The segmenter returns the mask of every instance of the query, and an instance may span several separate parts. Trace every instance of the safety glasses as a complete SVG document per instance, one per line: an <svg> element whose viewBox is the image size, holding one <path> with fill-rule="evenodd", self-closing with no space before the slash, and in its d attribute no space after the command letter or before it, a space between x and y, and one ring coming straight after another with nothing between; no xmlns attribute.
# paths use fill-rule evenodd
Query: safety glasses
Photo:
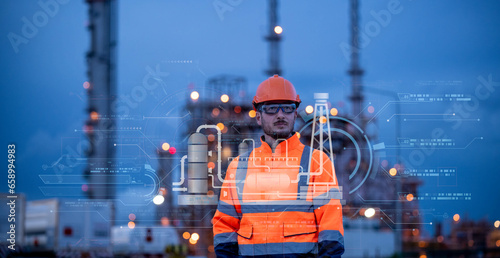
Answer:
<svg viewBox="0 0 500 258"><path fill-rule="evenodd" d="M274 114L278 113L280 109L285 113L289 114L294 112L296 109L296 104L294 103L290 104L266 104L262 105L258 110L267 114Z"/></svg>

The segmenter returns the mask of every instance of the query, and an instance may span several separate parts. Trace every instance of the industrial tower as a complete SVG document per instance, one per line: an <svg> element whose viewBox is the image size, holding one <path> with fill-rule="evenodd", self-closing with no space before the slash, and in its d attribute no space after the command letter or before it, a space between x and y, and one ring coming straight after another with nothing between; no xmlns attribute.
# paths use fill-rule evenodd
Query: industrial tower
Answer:
<svg viewBox="0 0 500 258"><path fill-rule="evenodd" d="M278 25L278 0L268 0L269 5L268 16L269 19L268 34L265 38L269 45L269 68L265 71L268 76L272 76L275 74L282 75L282 70L280 66L280 55L281 27L276 27L280 25Z"/></svg>
<svg viewBox="0 0 500 258"><path fill-rule="evenodd" d="M364 72L361 68L359 64L359 54L360 50L359 45L359 9L358 0L350 0L350 22L351 44L351 53L350 68L347 73L351 76L351 86L352 92L350 98L352 105L352 114L356 122L364 131L365 125L364 117L362 113L363 107L362 108L364 97L362 91L362 82L361 78Z"/></svg>
<svg viewBox="0 0 500 258"><path fill-rule="evenodd" d="M116 81L115 77L116 73L116 0L87 0L89 7L89 23L88 27L91 37L91 47L87 54L87 59L88 69L87 73L89 81L86 84L88 96L88 110L89 117L86 123L86 133L90 143L90 147L87 154L87 160L88 164L85 173L89 186L87 193L90 199L112 199L114 196L113 176L110 172L115 169L113 161L114 155L113 137L114 137L115 120L112 107L113 100L116 96Z"/></svg>

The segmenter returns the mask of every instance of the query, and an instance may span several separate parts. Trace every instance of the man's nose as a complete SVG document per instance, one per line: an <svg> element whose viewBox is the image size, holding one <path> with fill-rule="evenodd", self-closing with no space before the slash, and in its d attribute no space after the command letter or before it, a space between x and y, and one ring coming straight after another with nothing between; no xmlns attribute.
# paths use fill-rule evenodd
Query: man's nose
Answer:
<svg viewBox="0 0 500 258"><path fill-rule="evenodd" d="M284 117L284 113L282 109L283 108L279 108L278 110L277 117Z"/></svg>

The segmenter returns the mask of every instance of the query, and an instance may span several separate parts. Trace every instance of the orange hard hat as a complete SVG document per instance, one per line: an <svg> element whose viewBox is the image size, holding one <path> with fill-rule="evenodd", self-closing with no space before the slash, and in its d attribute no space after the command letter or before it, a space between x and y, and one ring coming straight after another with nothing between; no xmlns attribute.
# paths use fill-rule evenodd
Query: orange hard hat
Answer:
<svg viewBox="0 0 500 258"><path fill-rule="evenodd" d="M279 100L296 102L298 106L301 102L300 98L291 82L276 74L275 75L267 79L261 83L258 87L252 103L254 106L259 103L270 101L274 101Z"/></svg>

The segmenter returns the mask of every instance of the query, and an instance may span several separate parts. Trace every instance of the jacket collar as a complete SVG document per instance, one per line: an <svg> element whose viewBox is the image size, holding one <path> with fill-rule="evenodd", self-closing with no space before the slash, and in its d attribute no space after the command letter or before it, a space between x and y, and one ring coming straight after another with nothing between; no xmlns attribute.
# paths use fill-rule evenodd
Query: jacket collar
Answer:
<svg viewBox="0 0 500 258"><path fill-rule="evenodd" d="M293 135L289 138L283 141L279 142L280 143L276 146L275 153L275 154L279 154L288 152L295 149L301 144L299 138L298 133L294 132L293 131ZM262 151L268 153L272 153L272 150L268 143L264 141L264 136L260 136L261 143L261 147Z"/></svg>

